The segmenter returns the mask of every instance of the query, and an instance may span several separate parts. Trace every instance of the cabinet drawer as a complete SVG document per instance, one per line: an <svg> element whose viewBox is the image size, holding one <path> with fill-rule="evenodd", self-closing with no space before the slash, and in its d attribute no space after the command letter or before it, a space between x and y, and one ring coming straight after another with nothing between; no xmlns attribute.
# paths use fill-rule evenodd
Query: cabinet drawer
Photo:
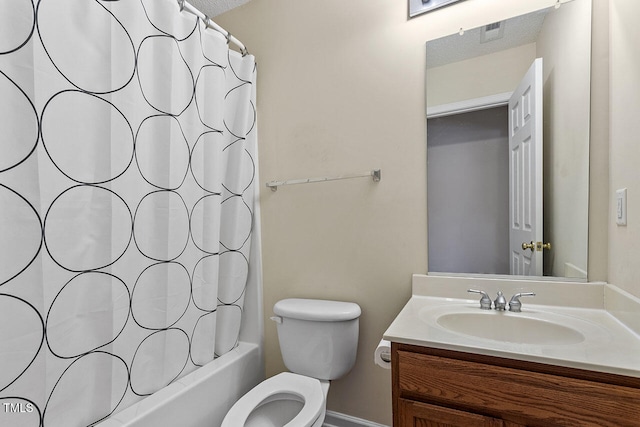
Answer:
<svg viewBox="0 0 640 427"><path fill-rule="evenodd" d="M640 390L634 388L601 383L469 361L403 351L397 351L399 397L423 401L496 417L531 426L640 426Z"/></svg>
<svg viewBox="0 0 640 427"><path fill-rule="evenodd" d="M504 423L500 420L490 417L437 406L410 400L400 399L399 404L399 409L403 415L402 422L402 426L421 427L505 427Z"/></svg>

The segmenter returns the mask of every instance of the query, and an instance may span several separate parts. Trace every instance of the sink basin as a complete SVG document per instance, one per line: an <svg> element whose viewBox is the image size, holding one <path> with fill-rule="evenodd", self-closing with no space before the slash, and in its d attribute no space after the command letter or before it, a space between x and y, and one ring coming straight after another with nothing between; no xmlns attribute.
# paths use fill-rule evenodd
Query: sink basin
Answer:
<svg viewBox="0 0 640 427"><path fill-rule="evenodd" d="M538 363L629 376L640 380L640 334L635 326L625 324L602 306L604 291L613 293L616 309L630 320L630 314L638 302L618 292L617 288L609 285L602 287L596 283L578 286L574 283L546 281L525 282L516 278L448 277L435 275L429 276L414 275L413 294L383 335L384 339L400 345L425 347L445 352L450 351ZM468 288L485 289L493 296L500 288L506 296L527 291L535 292L538 297L524 301L520 312L489 310L480 309L479 297L467 295Z"/></svg>
<svg viewBox="0 0 640 427"><path fill-rule="evenodd" d="M585 340L585 336L575 329L550 321L528 317L521 313L515 314L492 311L481 312L462 312L443 314L437 317L436 321L437 325L449 331L477 338L520 344L549 345L568 345L581 343Z"/></svg>

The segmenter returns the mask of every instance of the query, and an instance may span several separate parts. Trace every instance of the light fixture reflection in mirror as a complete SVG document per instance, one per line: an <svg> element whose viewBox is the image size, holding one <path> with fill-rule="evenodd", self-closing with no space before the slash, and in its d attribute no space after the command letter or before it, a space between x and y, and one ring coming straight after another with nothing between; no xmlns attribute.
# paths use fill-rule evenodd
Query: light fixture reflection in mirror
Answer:
<svg viewBox="0 0 640 427"><path fill-rule="evenodd" d="M589 134L590 98L591 0L573 0L558 9L554 7L472 29L427 43L427 159L429 242L428 273L511 274L513 250L508 241L511 224L509 194L508 100L535 58L543 58L542 85L542 145L543 149L542 244L552 242L551 249L542 251L542 275L586 280L587 263Z"/></svg>

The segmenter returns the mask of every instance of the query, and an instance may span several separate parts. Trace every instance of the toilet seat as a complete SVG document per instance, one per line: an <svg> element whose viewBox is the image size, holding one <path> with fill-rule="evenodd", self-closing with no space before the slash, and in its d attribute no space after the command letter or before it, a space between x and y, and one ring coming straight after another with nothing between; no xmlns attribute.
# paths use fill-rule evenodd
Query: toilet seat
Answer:
<svg viewBox="0 0 640 427"><path fill-rule="evenodd" d="M262 404L274 399L280 394L298 396L303 402L303 407L297 415L283 427L312 427L325 408L325 397L319 380L317 379L288 372L284 372L268 379L257 385L234 404L223 420L222 427L242 427L251 413Z"/></svg>

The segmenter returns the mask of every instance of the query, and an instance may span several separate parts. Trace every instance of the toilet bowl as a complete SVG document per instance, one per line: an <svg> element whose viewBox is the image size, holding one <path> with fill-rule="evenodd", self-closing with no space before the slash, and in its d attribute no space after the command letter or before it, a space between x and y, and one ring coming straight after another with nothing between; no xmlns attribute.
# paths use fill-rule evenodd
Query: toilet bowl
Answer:
<svg viewBox="0 0 640 427"><path fill-rule="evenodd" d="M226 416L221 427L321 427L324 420L326 404L326 395L329 383L313 378L288 372L284 372L266 380L256 386L235 403Z"/></svg>
<svg viewBox="0 0 640 427"><path fill-rule="evenodd" d="M354 365L356 359L358 336L358 319L361 313L360 307L354 303L335 301L303 299L286 299L277 302L274 306L274 317L270 318L276 323L279 343L285 366L291 371L279 374L260 383L234 404L222 422L222 427L321 427L326 414L326 398L329 387L329 381L340 378L348 373Z"/></svg>

